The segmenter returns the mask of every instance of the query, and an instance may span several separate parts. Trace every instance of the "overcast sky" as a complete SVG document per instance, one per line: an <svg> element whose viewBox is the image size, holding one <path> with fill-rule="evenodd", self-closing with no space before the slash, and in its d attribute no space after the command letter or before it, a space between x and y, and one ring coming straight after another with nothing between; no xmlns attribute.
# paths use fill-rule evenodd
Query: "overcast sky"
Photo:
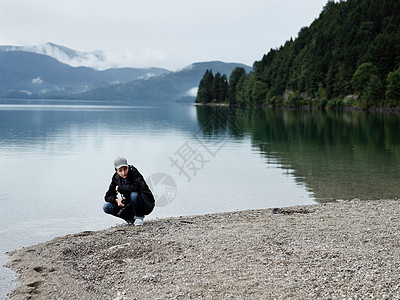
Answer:
<svg viewBox="0 0 400 300"><path fill-rule="evenodd" d="M292 37L296 37L301 27L309 26L318 16L328 0L159 0L0 0L0 45L16 45L20 46L35 45L51 42L79 51L104 50L133 67L145 67L156 66L175 70L195 62L215 60L244 63L250 66L272 48L276 48Z"/></svg>

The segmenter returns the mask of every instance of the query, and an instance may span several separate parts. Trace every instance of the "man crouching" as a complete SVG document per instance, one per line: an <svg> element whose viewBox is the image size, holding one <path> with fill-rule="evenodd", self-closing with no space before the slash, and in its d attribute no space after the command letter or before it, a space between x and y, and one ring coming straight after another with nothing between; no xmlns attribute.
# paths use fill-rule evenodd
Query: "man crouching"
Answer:
<svg viewBox="0 0 400 300"><path fill-rule="evenodd" d="M113 176L108 190L105 195L105 200L106 202L103 207L104 212L123 219L128 223L125 225L143 225L144 216L149 214L153 211L155 204L155 200L152 193L140 172L132 165L128 165L126 157L117 157L114 161L115 174Z"/></svg>

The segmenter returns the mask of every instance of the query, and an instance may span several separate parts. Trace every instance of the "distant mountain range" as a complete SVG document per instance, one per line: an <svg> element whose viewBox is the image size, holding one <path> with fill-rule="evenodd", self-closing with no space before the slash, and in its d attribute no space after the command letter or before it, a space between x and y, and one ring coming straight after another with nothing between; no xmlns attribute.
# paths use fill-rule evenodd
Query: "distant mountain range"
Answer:
<svg viewBox="0 0 400 300"><path fill-rule="evenodd" d="M245 65L234 63L226 63L217 61L209 62L195 63L181 70L167 73L161 75L119 84L106 86L95 89L76 95L70 95L70 99L99 100L116 100L121 101L125 100L137 102L143 100L161 102L193 102L196 96L197 88L202 77L207 69L211 69L214 72L219 72L222 74L230 74L235 67L243 67L248 72L252 69Z"/></svg>
<svg viewBox="0 0 400 300"><path fill-rule="evenodd" d="M64 95L72 93L80 93L101 86L126 82L145 77L156 76L170 71L156 68L146 69L135 69L131 68L117 69L112 69L101 71L97 71L91 68L85 67L72 67L62 63L51 57L39 54L29 52L13 51L0 52L0 97L9 98L43 97L46 95Z"/></svg>
<svg viewBox="0 0 400 300"><path fill-rule="evenodd" d="M252 68L242 64L218 62L211 62L195 63L181 70L173 72L160 68L137 69L133 68L116 68L99 71L88 67L75 67L61 62L53 57L64 57L64 61L71 60L77 61L83 54L62 46L49 43L44 48L32 47L0 46L0 98L43 98L97 100L125 100L139 102L143 100L148 101L193 101L196 95L196 90L203 75L207 69L211 69L215 73L230 74L235 67L244 67L248 73ZM57 53L57 55L46 55L37 53L37 49L46 49L46 54ZM101 53L91 53L101 59Z"/></svg>
<svg viewBox="0 0 400 300"><path fill-rule="evenodd" d="M81 66L92 68L98 70L103 70L113 68L127 67L126 65L122 65L123 58L118 60L115 56L101 50L88 52L77 51L63 46L52 43L46 43L41 45L27 46L0 46L0 51L19 51L36 53L52 57L65 64L75 67L83 67Z"/></svg>

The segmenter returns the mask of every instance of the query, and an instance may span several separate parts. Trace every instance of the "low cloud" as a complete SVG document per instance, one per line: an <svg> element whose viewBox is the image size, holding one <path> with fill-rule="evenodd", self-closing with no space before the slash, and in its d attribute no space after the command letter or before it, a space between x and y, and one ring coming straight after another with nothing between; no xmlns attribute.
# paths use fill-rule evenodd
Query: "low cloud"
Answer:
<svg viewBox="0 0 400 300"><path fill-rule="evenodd" d="M193 87L193 88L186 92L186 96L190 96L195 97L197 96L198 88L199 87Z"/></svg>
<svg viewBox="0 0 400 300"><path fill-rule="evenodd" d="M127 51L123 52L100 51L84 52L77 51L58 45L51 43L47 43L42 45L15 47L9 50L18 50L27 51L50 56L65 64L75 67L83 66L93 68L97 70L103 70L113 68L133 67L136 68L146 68L149 66L154 66L154 67L165 64L168 59L168 55L164 52L160 50L151 50L140 53L135 53ZM33 83L41 84L41 82L37 81Z"/></svg>
<svg viewBox="0 0 400 300"><path fill-rule="evenodd" d="M39 85L44 81L39 77L35 78L32 80L33 85L34 84L38 84Z"/></svg>
<svg viewBox="0 0 400 300"><path fill-rule="evenodd" d="M126 67L145 68L149 66L153 66L155 67L165 63L168 59L168 55L164 52L160 50L151 50L145 52L139 53L127 52L129 51L122 52L118 52L104 51L103 53L104 57L103 61L99 63L97 69L115 68Z"/></svg>

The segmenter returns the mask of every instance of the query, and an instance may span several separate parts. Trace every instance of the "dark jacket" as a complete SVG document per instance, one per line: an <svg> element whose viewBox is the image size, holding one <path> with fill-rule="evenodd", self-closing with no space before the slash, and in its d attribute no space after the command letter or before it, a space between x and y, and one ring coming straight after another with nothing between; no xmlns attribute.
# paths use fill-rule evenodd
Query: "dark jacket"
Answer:
<svg viewBox="0 0 400 300"><path fill-rule="evenodd" d="M133 166L129 165L128 175L126 179L121 178L116 172L113 176L109 188L105 195L105 202L115 202L116 196L117 196L116 189L117 185L120 193L124 195L125 198L129 199L131 193L134 192L143 193L154 206L155 202L153 195L143 177L137 169Z"/></svg>

